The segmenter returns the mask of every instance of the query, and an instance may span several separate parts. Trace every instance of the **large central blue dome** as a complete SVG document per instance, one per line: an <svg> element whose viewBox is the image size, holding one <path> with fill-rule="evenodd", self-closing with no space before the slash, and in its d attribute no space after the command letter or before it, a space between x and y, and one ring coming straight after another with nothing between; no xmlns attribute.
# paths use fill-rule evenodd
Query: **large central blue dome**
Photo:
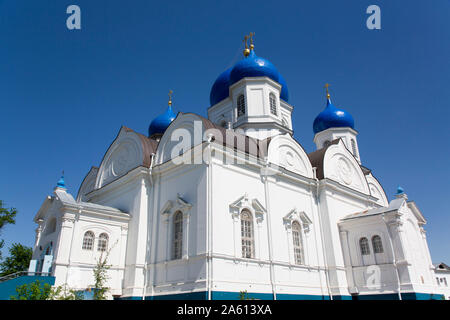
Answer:
<svg viewBox="0 0 450 320"><path fill-rule="evenodd" d="M279 73L275 67L271 62L266 59L256 56L254 50L251 50L249 56L235 64L230 73L230 85L231 85L246 77L262 77L266 76L277 82L278 82L279 78Z"/></svg>
<svg viewBox="0 0 450 320"><path fill-rule="evenodd" d="M254 50L251 50L249 56L238 62L232 67L220 74L213 85L210 94L210 104L213 105L221 101L229 96L229 87L235 83L246 77L267 77L279 83L282 87L280 95L281 99L287 102L289 98L288 90L286 82L273 64L266 59L256 56Z"/></svg>
<svg viewBox="0 0 450 320"><path fill-rule="evenodd" d="M327 101L327 105L325 109L315 118L313 125L313 130L315 134L317 133L333 127L349 127L354 129L354 120L351 114L344 110L336 107L332 104L330 99L328 96Z"/></svg>

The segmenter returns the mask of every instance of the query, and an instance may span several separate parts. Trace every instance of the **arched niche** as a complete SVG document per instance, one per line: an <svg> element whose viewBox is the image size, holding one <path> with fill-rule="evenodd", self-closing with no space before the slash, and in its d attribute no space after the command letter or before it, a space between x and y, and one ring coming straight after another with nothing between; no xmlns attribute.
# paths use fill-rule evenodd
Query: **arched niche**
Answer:
<svg viewBox="0 0 450 320"><path fill-rule="evenodd" d="M105 155L100 166L96 181L96 189L101 187L117 179L136 167L143 165L144 157L143 145L141 139L137 133L124 127L122 127L117 137L111 145Z"/></svg>
<svg viewBox="0 0 450 320"><path fill-rule="evenodd" d="M339 143L329 146L324 156L323 166L324 168L324 177L338 182L343 185L366 194L370 194L369 188L364 174L360 166L354 157L345 146L341 139Z"/></svg>
<svg viewBox="0 0 450 320"><path fill-rule="evenodd" d="M166 130L164 134L161 138L156 152L154 165L158 165L164 163L174 158L182 153L202 143L203 139L203 120L195 114L183 114L179 113L175 119Z"/></svg>
<svg viewBox="0 0 450 320"><path fill-rule="evenodd" d="M84 202L87 200L86 197L87 194L95 189L95 187L97 176L99 169L98 167L92 167L88 173L85 177L82 183L78 192L77 198L77 202Z"/></svg>
<svg viewBox="0 0 450 320"><path fill-rule="evenodd" d="M375 177L371 174L365 176L367 181L370 193L372 196L378 198L377 203L383 206L388 206L389 204L385 193L384 190L381 185Z"/></svg>
<svg viewBox="0 0 450 320"><path fill-rule="evenodd" d="M271 139L268 150L268 161L284 168L288 170L309 178L313 178L313 172L311 164L307 155L303 148L289 135L285 134L286 135L279 135Z"/></svg>

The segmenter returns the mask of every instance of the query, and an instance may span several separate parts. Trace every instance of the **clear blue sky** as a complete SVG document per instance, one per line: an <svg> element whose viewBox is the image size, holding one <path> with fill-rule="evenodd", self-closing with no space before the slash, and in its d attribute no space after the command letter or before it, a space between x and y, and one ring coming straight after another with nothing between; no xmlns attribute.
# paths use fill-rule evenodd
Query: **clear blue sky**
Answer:
<svg viewBox="0 0 450 320"><path fill-rule="evenodd" d="M450 182L449 149L450 93L450 1L351 0L341 1L192 1L42 0L38 1L0 0L0 103L1 117L0 198L19 211L16 226L6 226L2 235L8 247L13 241L33 246L36 226L32 219L64 170L69 191L75 196L83 178L93 164L97 166L122 124L145 134L151 120L166 109L168 89L174 90L174 111L193 112L206 116L211 86L218 74L242 58L242 35L255 32L255 50L258 55L269 59L283 75L288 84L293 112L294 135L309 153L314 150L312 124L315 117L325 106L324 83L329 82L334 104L349 111L354 116L363 164L373 170L391 200L398 184L416 202L428 221L426 229L433 262L450 262ZM80 5L82 17L82 31L71 31L66 28L66 7L71 4ZM368 30L366 8L373 3L381 7L381 30Z"/></svg>

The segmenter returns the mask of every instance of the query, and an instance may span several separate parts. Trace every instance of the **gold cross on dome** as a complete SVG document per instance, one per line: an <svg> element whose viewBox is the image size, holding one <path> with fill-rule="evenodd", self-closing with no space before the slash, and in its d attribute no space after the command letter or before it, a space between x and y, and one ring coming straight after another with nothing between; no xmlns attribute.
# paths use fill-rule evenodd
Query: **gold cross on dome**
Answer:
<svg viewBox="0 0 450 320"><path fill-rule="evenodd" d="M328 98L330 98L330 95L328 89L329 85L327 82L324 87L326 88L327 99Z"/></svg>
<svg viewBox="0 0 450 320"><path fill-rule="evenodd" d="M244 38L243 43L244 41L245 49L248 49L248 40L249 36L247 35L245 35Z"/></svg>
<svg viewBox="0 0 450 320"><path fill-rule="evenodd" d="M253 45L253 37L255 34L254 32L250 32L249 36L250 40L250 47L252 50L254 46Z"/></svg>
<svg viewBox="0 0 450 320"><path fill-rule="evenodd" d="M169 105L173 104L172 103L172 96L173 92L174 91L170 90L168 95L169 97Z"/></svg>

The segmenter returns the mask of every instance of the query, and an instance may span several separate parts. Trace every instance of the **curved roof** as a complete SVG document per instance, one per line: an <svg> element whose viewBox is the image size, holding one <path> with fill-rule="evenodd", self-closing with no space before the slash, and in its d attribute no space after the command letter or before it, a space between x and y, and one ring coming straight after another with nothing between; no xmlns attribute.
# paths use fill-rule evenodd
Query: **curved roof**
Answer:
<svg viewBox="0 0 450 320"><path fill-rule="evenodd" d="M163 134L164 132L170 124L176 117L176 115L173 111L171 105L169 105L164 113L156 117L150 124L148 131L148 136L150 137L155 134Z"/></svg>
<svg viewBox="0 0 450 320"><path fill-rule="evenodd" d="M327 105L325 109L315 118L313 125L313 130L315 134L316 134L329 128L338 127L350 127L354 130L354 120L351 114L344 110L336 107L332 104L330 99L328 96L327 101Z"/></svg>
<svg viewBox="0 0 450 320"><path fill-rule="evenodd" d="M331 141L327 146L317 150L308 154L308 157L313 167L316 167L316 176L319 180L324 179L324 170L323 166L324 162L324 157L326 152L329 147L333 145L338 144L340 139L342 138L338 138ZM364 175L367 175L371 173L371 170L361 165L360 165L362 171L363 171Z"/></svg>

